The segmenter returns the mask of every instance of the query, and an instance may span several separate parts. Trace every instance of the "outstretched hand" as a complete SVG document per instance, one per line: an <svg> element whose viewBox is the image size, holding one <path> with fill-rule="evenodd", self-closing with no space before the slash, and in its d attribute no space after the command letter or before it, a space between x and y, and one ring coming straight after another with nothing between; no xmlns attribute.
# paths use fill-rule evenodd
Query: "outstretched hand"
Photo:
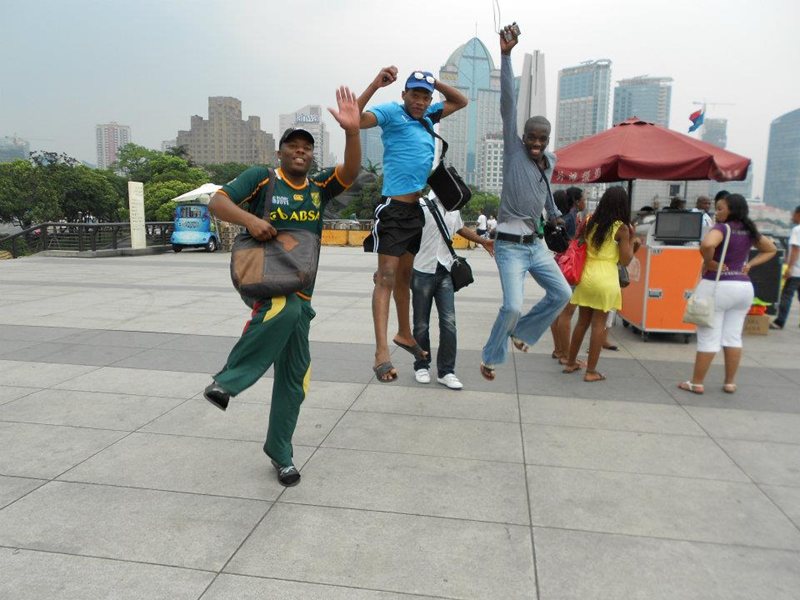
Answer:
<svg viewBox="0 0 800 600"><path fill-rule="evenodd" d="M516 46L518 42L518 38L514 36L511 30L511 25L505 26L499 35L500 39L500 46L502 54L510 54L511 50ZM510 35L512 41L507 41L504 36L507 31Z"/></svg>
<svg viewBox="0 0 800 600"><path fill-rule="evenodd" d="M359 108L357 98L353 92L347 86L341 86L336 92L336 97L338 110L329 107L328 110L334 118L345 131L358 133L360 121L361 112Z"/></svg>

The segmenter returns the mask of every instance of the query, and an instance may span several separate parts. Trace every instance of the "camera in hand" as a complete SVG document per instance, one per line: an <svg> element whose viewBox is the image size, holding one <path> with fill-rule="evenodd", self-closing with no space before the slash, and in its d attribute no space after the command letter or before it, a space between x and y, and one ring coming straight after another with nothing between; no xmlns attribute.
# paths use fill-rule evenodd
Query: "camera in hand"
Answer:
<svg viewBox="0 0 800 600"><path fill-rule="evenodd" d="M503 36L506 42L510 42L519 37L520 33L520 28L514 21L511 25L503 29Z"/></svg>

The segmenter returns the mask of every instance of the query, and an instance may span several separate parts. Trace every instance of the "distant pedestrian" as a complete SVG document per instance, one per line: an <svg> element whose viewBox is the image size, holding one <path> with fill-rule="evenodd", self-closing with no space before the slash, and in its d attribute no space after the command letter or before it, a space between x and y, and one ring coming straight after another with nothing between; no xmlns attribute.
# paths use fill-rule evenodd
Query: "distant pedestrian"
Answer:
<svg viewBox="0 0 800 600"><path fill-rule="evenodd" d="M733 194L716 202L716 224L703 238L700 249L703 259L703 275L695 293L699 299L713 295L715 312L713 326L697 326L697 349L692 378L679 384L678 388L697 394L703 394L705 377L717 352L722 349L724 353L725 375L723 391L733 394L736 390L735 380L742 353L742 332L745 319L754 299L754 289L749 277L750 269L771 259L776 253L775 245L770 239L759 233L756 226L748 216L748 206L744 197L738 194ZM726 237L729 239L719 282L714 285ZM750 251L754 245L759 251L755 257L748 260Z"/></svg>
<svg viewBox="0 0 800 600"><path fill-rule="evenodd" d="M477 235L485 238L487 234L488 220L485 212L485 208L482 208L477 218L476 231Z"/></svg>
<svg viewBox="0 0 800 600"><path fill-rule="evenodd" d="M783 276L783 288L779 302L779 310L777 318L770 325L771 329L783 329L788 317L792 299L795 294L800 298L800 206L796 206L792 218L794 225L789 238L788 256L785 261Z"/></svg>
<svg viewBox="0 0 800 600"><path fill-rule="evenodd" d="M493 238L497 227L497 222L496 218L494 214L490 214L489 218L487 220L487 237Z"/></svg>

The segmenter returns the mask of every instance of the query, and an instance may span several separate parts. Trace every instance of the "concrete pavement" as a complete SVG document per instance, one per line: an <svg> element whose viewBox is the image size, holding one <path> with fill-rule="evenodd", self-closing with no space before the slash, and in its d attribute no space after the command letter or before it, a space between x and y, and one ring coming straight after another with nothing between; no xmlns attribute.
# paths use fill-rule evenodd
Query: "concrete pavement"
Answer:
<svg viewBox="0 0 800 600"><path fill-rule="evenodd" d="M401 375L393 384L376 383L372 371L371 275L375 259L354 248L324 247L314 303L317 316L312 325L312 382L295 438L297 463L304 477L297 488L281 488L261 450L271 389L271 372L222 413L203 400L200 392L224 361L248 314L228 282L228 255L202 252L98 259L35 257L0 262L0 579L0 598L285 599L397 600L415 598L583 600L601 599L795 599L800 586L800 330L796 305L786 330L746 339L737 395L722 394L721 364L714 363L703 397L682 392L675 385L690 376L695 347L665 336L646 343L619 326L611 334L622 350L600 357L607 382L586 384L579 375L564 375L550 356L549 336L525 354L514 351L492 384L478 374L480 351L496 314L501 289L492 260L481 250L466 252L478 281L457 294L460 392L414 382L410 355L397 348L391 356ZM526 295L533 303L541 292L531 280Z"/></svg>

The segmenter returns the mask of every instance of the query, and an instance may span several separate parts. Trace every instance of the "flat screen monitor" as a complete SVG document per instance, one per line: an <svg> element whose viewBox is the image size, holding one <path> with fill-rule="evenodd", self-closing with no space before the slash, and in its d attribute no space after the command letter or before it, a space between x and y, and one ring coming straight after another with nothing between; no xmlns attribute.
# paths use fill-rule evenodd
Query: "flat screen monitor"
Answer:
<svg viewBox="0 0 800 600"><path fill-rule="evenodd" d="M703 213L699 212L670 210L656 212L656 216L654 238L665 243L679 244L700 241L702 234Z"/></svg>

